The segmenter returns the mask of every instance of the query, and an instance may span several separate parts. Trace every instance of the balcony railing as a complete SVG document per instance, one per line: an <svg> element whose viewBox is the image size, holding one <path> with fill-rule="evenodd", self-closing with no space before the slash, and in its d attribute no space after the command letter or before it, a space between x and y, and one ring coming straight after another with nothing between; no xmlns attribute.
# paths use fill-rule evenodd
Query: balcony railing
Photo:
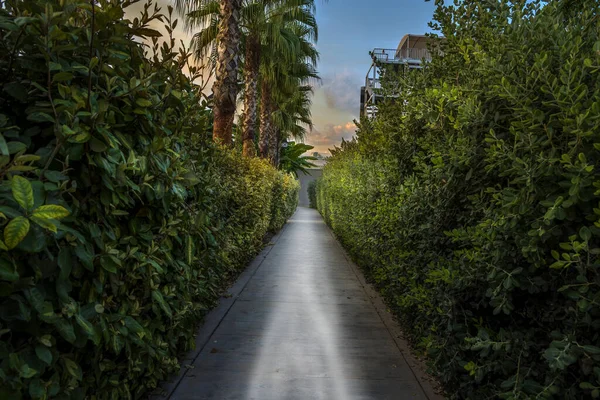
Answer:
<svg viewBox="0 0 600 400"><path fill-rule="evenodd" d="M390 63L402 63L420 61L423 59L430 61L431 59L431 55L428 49L424 48L406 48L397 50L395 49L389 49L375 48L371 54L375 62Z"/></svg>
<svg viewBox="0 0 600 400"><path fill-rule="evenodd" d="M366 85L367 89L381 89L381 83L379 79L367 78Z"/></svg>

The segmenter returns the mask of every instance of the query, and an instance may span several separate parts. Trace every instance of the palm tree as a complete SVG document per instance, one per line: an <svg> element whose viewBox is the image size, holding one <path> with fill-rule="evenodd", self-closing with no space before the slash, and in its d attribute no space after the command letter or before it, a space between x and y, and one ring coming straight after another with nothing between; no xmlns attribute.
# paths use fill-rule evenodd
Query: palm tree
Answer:
<svg viewBox="0 0 600 400"><path fill-rule="evenodd" d="M318 159L313 156L302 156L306 152L313 149L315 147L301 143L289 142L287 146L281 150L281 159L279 165L280 169L286 172L291 173L298 177L298 172L302 172L305 176L309 174L308 169L317 166L310 162Z"/></svg>
<svg viewBox="0 0 600 400"><path fill-rule="evenodd" d="M316 39L317 31L316 21L314 17L314 0L248 0L243 2L240 11L240 30L242 37L242 42L245 46L244 69L244 111L242 136L243 144L243 155L252 156L256 153L254 143L258 121L258 86L260 79L260 69L262 54L272 52L277 53L282 63L293 63L296 58L297 44L290 27L302 27L306 35ZM181 7L179 3L186 3L182 0L177 0L178 9L185 12L185 21L189 29L202 28L200 32L195 33L193 41L193 48L198 58L205 56L214 50L215 41L221 33L222 25L221 17L222 13L217 13L216 0L210 1L196 2L196 8Z"/></svg>
<svg viewBox="0 0 600 400"><path fill-rule="evenodd" d="M176 9L181 12L188 15L195 15L199 17L207 11L216 11L218 5L218 18L211 19L207 26L207 30L194 42L194 48L197 58L201 58L205 55L202 48L197 45L199 41L210 39L214 35L211 41L216 41L216 52L215 81L213 86L214 108L214 117L213 138L215 142L231 146L232 140L232 133L238 90L237 78L238 74L239 52L241 34L240 29L240 13L242 5L242 0L221 0L217 1L205 0L175 0ZM208 19L186 18L186 22L191 22L190 27L197 23L205 24Z"/></svg>
<svg viewBox="0 0 600 400"><path fill-rule="evenodd" d="M304 27L295 24L291 28L292 33L291 37L295 38L295 53L296 59L290 63L283 63L280 54L272 52L265 56L262 68L262 84L260 152L262 157L270 159L274 165L278 165L279 145L282 139L292 136L301 141L306 133L306 127L312 128L311 115L310 111L312 87L307 83L319 79L315 69L319 54L312 43L311 32Z"/></svg>
<svg viewBox="0 0 600 400"><path fill-rule="evenodd" d="M315 5L313 0L286 0L280 2L268 12L261 28L256 31L261 33L262 40L261 61L261 72L256 64L248 72L246 81L247 87L256 90L258 81L261 80L261 110L260 114L261 136L259 143L259 152L262 158L271 158L276 166L275 158L271 157L268 150L278 145L274 131L277 127L272 124L271 114L279 110L279 104L274 102L270 82L279 78L274 75L270 78L263 75L269 75L273 70L274 60L280 69L285 69L294 64L302 57L302 38L308 38L313 41L317 41L318 33L317 24L314 17ZM247 109L244 128L245 139L253 144L258 115L256 104L258 97L255 93L247 94L245 105ZM256 103L251 105L251 101Z"/></svg>

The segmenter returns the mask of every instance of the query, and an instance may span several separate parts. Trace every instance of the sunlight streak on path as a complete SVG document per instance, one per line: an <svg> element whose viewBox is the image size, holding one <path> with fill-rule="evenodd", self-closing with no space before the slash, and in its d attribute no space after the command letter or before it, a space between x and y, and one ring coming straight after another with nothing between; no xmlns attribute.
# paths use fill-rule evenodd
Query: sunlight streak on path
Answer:
<svg viewBox="0 0 600 400"><path fill-rule="evenodd" d="M261 400L382 400L427 399L347 261L339 245L315 210L300 207L271 250L223 319L198 357L170 399Z"/></svg>

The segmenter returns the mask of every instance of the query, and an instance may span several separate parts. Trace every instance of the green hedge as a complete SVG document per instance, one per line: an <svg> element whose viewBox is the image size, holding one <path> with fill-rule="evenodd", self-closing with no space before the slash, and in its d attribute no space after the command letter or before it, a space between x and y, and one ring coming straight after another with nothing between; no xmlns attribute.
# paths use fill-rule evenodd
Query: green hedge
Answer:
<svg viewBox="0 0 600 400"><path fill-rule="evenodd" d="M188 53L174 51L174 40L149 27L163 21L168 32L175 26L168 9L163 16L150 6L134 21L124 19L123 1L99 0L94 10L84 1L37 1L0 3L0 229L0 399L81 399L85 398L110 399L138 398L178 369L177 356L194 346L193 334L198 323L215 302L224 285L256 254L268 229L279 229L295 208L299 183L260 160L243 158L232 151L216 148L210 142L212 114L194 81L201 79L200 71L187 63Z"/></svg>
<svg viewBox="0 0 600 400"><path fill-rule="evenodd" d="M335 150L318 184L318 208L340 239L386 297L417 347L426 354L453 399L585 399L600 396L600 97L600 2L586 1L459 1L447 8L439 1L434 26L448 39L440 44L442 50L423 71L385 71L384 88L395 99L380 104L378 116L373 121L361 120L357 139Z"/></svg>
<svg viewBox="0 0 600 400"><path fill-rule="evenodd" d="M317 181L316 179L311 181L310 182L307 189L308 193L309 201L309 206L312 208L317 208Z"/></svg>

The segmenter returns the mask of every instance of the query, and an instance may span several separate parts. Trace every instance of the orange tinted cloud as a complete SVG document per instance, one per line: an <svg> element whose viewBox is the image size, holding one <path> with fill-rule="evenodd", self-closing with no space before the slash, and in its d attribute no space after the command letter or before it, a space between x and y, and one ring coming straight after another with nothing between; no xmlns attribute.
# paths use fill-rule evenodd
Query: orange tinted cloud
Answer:
<svg viewBox="0 0 600 400"><path fill-rule="evenodd" d="M352 122L346 122L348 123L338 125L328 124L321 128L316 128L308 134L305 141L306 143L315 147L312 151L316 151L322 154L329 154L329 149L340 144L342 140L350 140L354 135L356 131L356 125Z"/></svg>

